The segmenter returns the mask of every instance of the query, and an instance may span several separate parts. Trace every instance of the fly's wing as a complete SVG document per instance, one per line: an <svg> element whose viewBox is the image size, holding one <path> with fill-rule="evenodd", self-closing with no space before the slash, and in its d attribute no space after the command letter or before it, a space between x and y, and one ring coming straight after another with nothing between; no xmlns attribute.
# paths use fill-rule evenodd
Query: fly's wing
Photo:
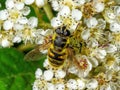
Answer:
<svg viewBox="0 0 120 90"><path fill-rule="evenodd" d="M47 51L48 47L49 49L50 43L46 44L41 45L27 53L24 58L25 61L37 61L44 57L46 57Z"/></svg>

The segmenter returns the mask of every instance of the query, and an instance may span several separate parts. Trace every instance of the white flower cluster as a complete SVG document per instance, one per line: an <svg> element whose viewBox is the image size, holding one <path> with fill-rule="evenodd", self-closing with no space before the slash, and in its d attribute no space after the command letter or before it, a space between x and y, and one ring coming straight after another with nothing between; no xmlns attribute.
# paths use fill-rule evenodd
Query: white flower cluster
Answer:
<svg viewBox="0 0 120 90"><path fill-rule="evenodd" d="M52 10L47 12L48 7L47 7L46 3L51 5L52 8L55 12L56 16L51 19L50 23L53 28L61 27L65 25L67 29L71 31L71 37L69 37L70 45L74 51L73 59L67 58L64 63L62 68L54 69L49 63L47 58L43 64L45 69L44 71L39 68L35 73L36 80L33 85L33 90L119 90L120 86L120 5L116 1L120 3L119 0L48 0L49 2L46 0L6 0L4 9L0 10L0 46L5 47L10 47L15 43L19 43L23 41L25 44L29 43L42 44L49 41L47 40L53 36L53 30L48 29L46 30L42 29L38 29L39 22L40 17L32 16L28 18L28 16L31 12L31 8L28 6L32 6L37 12L36 14L40 13L38 8L45 6L46 14L48 15ZM46 53L48 51L43 50L42 53ZM3 6L0 2L0 8ZM48 24L43 22L46 26Z"/></svg>
<svg viewBox="0 0 120 90"><path fill-rule="evenodd" d="M44 1L42 0L6 0L5 5L6 8L5 8L1 10L0 11L0 46L5 47L9 47L11 46L15 43L20 43L22 40L25 44L29 42L38 44L42 43L43 39L43 36L41 39L40 35L41 31L43 32L44 30L40 30L35 28L38 26L38 18L34 16L33 16L29 18L26 17L30 14L31 10L29 6L27 5L30 5L34 3L35 2L38 7L42 7L44 5Z"/></svg>
<svg viewBox="0 0 120 90"><path fill-rule="evenodd" d="M120 27L120 6L112 0L111 1L103 0L49 0L51 4L54 11L58 12L56 17L54 17L51 21L51 25L55 28L65 25L67 26L67 30L68 28L74 36L70 38L70 43L73 47L75 51L75 55L76 61L67 59L62 69L53 70L48 61L46 59L43 66L47 69L42 73L40 77L38 73L39 78L36 77L36 79L33 86L33 90L119 90L120 81ZM75 47L73 46L77 46L77 50ZM44 84L42 84L40 83L44 82ZM44 85L44 88L42 86Z"/></svg>

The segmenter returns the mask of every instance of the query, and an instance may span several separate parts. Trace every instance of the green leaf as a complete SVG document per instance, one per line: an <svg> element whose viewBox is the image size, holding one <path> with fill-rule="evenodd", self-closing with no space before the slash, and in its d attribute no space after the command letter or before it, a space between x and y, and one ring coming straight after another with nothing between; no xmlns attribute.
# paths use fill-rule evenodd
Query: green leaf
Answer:
<svg viewBox="0 0 120 90"><path fill-rule="evenodd" d="M5 9L5 4L6 0L0 0L0 4L1 4L0 10Z"/></svg>
<svg viewBox="0 0 120 90"><path fill-rule="evenodd" d="M32 85L35 79L34 76L35 70L39 67L43 68L42 67L42 66L44 59L40 60L41 61L31 62L27 62L23 60L24 55L22 55L24 54L18 51L14 48L1 48L0 51L0 90L30 90L32 89Z"/></svg>

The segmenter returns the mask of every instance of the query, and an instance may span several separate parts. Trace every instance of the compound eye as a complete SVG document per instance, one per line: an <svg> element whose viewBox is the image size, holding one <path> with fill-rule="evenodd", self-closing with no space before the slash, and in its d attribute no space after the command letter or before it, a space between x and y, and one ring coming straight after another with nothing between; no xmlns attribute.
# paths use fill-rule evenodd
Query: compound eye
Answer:
<svg viewBox="0 0 120 90"><path fill-rule="evenodd" d="M67 29L64 33L64 36L69 36L70 35L70 31L68 30Z"/></svg>

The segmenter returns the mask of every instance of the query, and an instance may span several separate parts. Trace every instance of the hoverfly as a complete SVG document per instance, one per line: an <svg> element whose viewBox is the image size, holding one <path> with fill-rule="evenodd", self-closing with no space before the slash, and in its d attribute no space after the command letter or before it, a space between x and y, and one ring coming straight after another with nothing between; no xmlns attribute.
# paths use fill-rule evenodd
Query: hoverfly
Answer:
<svg viewBox="0 0 120 90"><path fill-rule="evenodd" d="M68 58L72 60L74 62L76 62L77 61L75 57L74 56L74 50L70 45L70 38L71 34L69 30L65 28L67 27L65 26L61 27L60 27L56 29L54 35L53 33L52 39L48 40L48 42L44 43L45 44L39 46L26 54L24 58L24 59L28 61L32 61L37 60L35 59L45 54L41 53L45 50L48 50L47 54L48 60L49 63L51 67L56 69L61 68L65 65L64 64Z"/></svg>

